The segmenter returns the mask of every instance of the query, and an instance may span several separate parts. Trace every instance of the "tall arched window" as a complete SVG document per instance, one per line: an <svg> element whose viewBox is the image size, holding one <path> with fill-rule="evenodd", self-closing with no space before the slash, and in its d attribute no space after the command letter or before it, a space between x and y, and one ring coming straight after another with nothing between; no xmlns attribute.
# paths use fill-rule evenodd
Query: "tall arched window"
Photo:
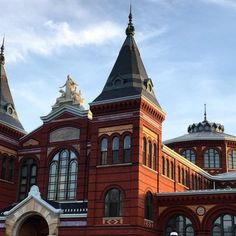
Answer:
<svg viewBox="0 0 236 236"><path fill-rule="evenodd" d="M2 177L0 178L5 180L7 177L7 159L5 156L2 160L1 176Z"/></svg>
<svg viewBox="0 0 236 236"><path fill-rule="evenodd" d="M232 236L236 235L236 216L227 214L219 216L214 222L213 222L211 235L214 236L221 236L232 235Z"/></svg>
<svg viewBox="0 0 236 236"><path fill-rule="evenodd" d="M148 143L148 167L152 168L152 144L150 140Z"/></svg>
<svg viewBox="0 0 236 236"><path fill-rule="evenodd" d="M153 169L156 170L157 170L157 152L156 147L157 149L156 144L153 144Z"/></svg>
<svg viewBox="0 0 236 236"><path fill-rule="evenodd" d="M101 165L103 165L107 164L107 154L108 146L108 142L107 138L102 138L100 145L100 151Z"/></svg>
<svg viewBox="0 0 236 236"><path fill-rule="evenodd" d="M171 164L170 175L171 179L174 179L174 163L172 161Z"/></svg>
<svg viewBox="0 0 236 236"><path fill-rule="evenodd" d="M146 165L146 157L147 143L145 138L143 138L142 149L143 164Z"/></svg>
<svg viewBox="0 0 236 236"><path fill-rule="evenodd" d="M188 150L184 150L181 155L183 156L188 160L195 164L196 162L196 156L195 152L191 149L186 149Z"/></svg>
<svg viewBox="0 0 236 236"><path fill-rule="evenodd" d="M165 236L169 236L171 232L176 232L179 234L177 235L188 236L194 236L194 229L192 223L189 218L188 218L183 215L175 215L169 220L165 228Z"/></svg>
<svg viewBox="0 0 236 236"><path fill-rule="evenodd" d="M228 168L231 169L236 169L236 150L234 149L235 150L230 150L228 154Z"/></svg>
<svg viewBox="0 0 236 236"><path fill-rule="evenodd" d="M77 158L74 152L73 152L69 150L65 149L55 154L51 161L49 169L48 192L48 199L51 200L72 200L76 198L77 180L77 175L78 169Z"/></svg>
<svg viewBox="0 0 236 236"><path fill-rule="evenodd" d="M12 157L9 161L9 168L8 179L9 181L13 181L13 176L14 178L13 174L14 176L14 160Z"/></svg>
<svg viewBox="0 0 236 236"><path fill-rule="evenodd" d="M185 173L183 167L181 171L182 179L181 183L184 185L185 183Z"/></svg>
<svg viewBox="0 0 236 236"><path fill-rule="evenodd" d="M112 140L112 163L115 164L119 162L119 154L118 156L119 152L119 139L118 137L114 137Z"/></svg>
<svg viewBox="0 0 236 236"><path fill-rule="evenodd" d="M169 161L170 160L166 159L166 176L169 177L170 177L170 170Z"/></svg>
<svg viewBox="0 0 236 236"><path fill-rule="evenodd" d="M165 169L166 171L165 163L166 165L165 160L165 159L166 158L162 157L162 175L165 175Z"/></svg>
<svg viewBox="0 0 236 236"><path fill-rule="evenodd" d="M30 158L23 161L20 168L20 175L19 192L18 199L21 200L23 200L26 196L27 198L28 193L30 190L31 186L36 184L37 170L36 162L35 160Z"/></svg>
<svg viewBox="0 0 236 236"><path fill-rule="evenodd" d="M180 166L178 166L178 182L181 183L181 175Z"/></svg>
<svg viewBox="0 0 236 236"><path fill-rule="evenodd" d="M207 168L219 168L220 166L220 159L219 154L217 150L210 148L212 149L207 149L204 153L204 167Z"/></svg>
<svg viewBox="0 0 236 236"><path fill-rule="evenodd" d="M147 192L145 196L145 199L144 204L145 204L144 209L145 211L144 210L144 215L145 219L152 220L153 220L153 197L151 193L152 192Z"/></svg>
<svg viewBox="0 0 236 236"><path fill-rule="evenodd" d="M105 217L120 217L122 213L122 195L120 190L115 188L111 188L113 189L108 190L105 196L105 205L104 203L105 209Z"/></svg>
<svg viewBox="0 0 236 236"><path fill-rule="evenodd" d="M130 154L131 144L131 140L130 135L126 135L124 138L123 151L123 159L125 163L131 162L130 161Z"/></svg>

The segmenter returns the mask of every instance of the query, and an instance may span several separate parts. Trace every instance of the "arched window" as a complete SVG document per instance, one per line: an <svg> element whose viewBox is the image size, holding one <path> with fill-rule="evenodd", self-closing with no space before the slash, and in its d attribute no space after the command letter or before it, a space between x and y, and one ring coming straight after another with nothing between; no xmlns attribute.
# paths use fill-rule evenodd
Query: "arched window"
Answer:
<svg viewBox="0 0 236 236"><path fill-rule="evenodd" d="M172 161L171 164L170 175L171 179L174 179L174 163Z"/></svg>
<svg viewBox="0 0 236 236"><path fill-rule="evenodd" d="M112 163L115 164L119 162L119 154L118 156L119 152L119 139L118 137L114 137L112 140Z"/></svg>
<svg viewBox="0 0 236 236"><path fill-rule="evenodd" d="M169 161L170 160L166 159L166 176L169 177L170 177L170 172Z"/></svg>
<svg viewBox="0 0 236 236"><path fill-rule="evenodd" d="M13 181L14 173L14 160L12 157L9 161L9 168L8 179L9 181Z"/></svg>
<svg viewBox="0 0 236 236"><path fill-rule="evenodd" d="M220 160L218 151L214 149L207 149L204 153L204 167L207 168L219 168L220 166Z"/></svg>
<svg viewBox="0 0 236 236"><path fill-rule="evenodd" d="M191 149L186 149L188 150L184 150L181 155L183 156L188 160L195 164L196 162L196 156L195 152Z"/></svg>
<svg viewBox="0 0 236 236"><path fill-rule="evenodd" d="M146 165L146 157L147 143L145 138L143 138L142 149L143 164Z"/></svg>
<svg viewBox="0 0 236 236"><path fill-rule="evenodd" d="M27 198L28 193L30 190L31 186L36 184L37 170L36 162L35 160L30 158L31 159L28 159L24 160L20 168L20 175L19 192L18 199L21 200L23 200L26 196Z"/></svg>
<svg viewBox="0 0 236 236"><path fill-rule="evenodd" d="M145 196L145 198L144 205L145 203L144 210L145 210L144 215L145 219L152 220L153 220L153 197L151 193L152 192L147 192Z"/></svg>
<svg viewBox="0 0 236 236"><path fill-rule="evenodd" d="M107 138L102 138L100 145L100 151L101 165L106 165L107 163L107 154L108 146L108 142Z"/></svg>
<svg viewBox="0 0 236 236"><path fill-rule="evenodd" d="M54 155L49 166L48 193L48 199L51 200L73 200L76 198L77 180L78 167L77 158L74 152L70 151L71 150L64 149Z"/></svg>
<svg viewBox="0 0 236 236"><path fill-rule="evenodd" d="M181 175L180 166L178 166L178 182L181 183Z"/></svg>
<svg viewBox="0 0 236 236"><path fill-rule="evenodd" d="M7 176L7 159L5 156L2 160L1 176L1 180L2 179L6 180Z"/></svg>
<svg viewBox="0 0 236 236"><path fill-rule="evenodd" d="M234 149L235 150L230 150L228 154L228 168L231 169L236 169L236 150Z"/></svg>
<svg viewBox="0 0 236 236"><path fill-rule="evenodd" d="M232 236L236 235L236 216L227 214L219 216L219 217L213 222L211 235L214 236L225 236L232 235Z"/></svg>
<svg viewBox="0 0 236 236"><path fill-rule="evenodd" d="M131 140L130 135L126 135L124 138L123 154L123 159L125 163L131 162L130 161L130 154L131 144Z"/></svg>
<svg viewBox="0 0 236 236"><path fill-rule="evenodd" d="M194 231L192 223L189 218L188 218L183 215L175 215L169 220L165 228L165 236L169 236L171 232L176 232L179 234L177 235L188 236L195 236Z"/></svg>
<svg viewBox="0 0 236 236"><path fill-rule="evenodd" d="M157 170L157 155L156 144L153 144L153 169L156 170Z"/></svg>
<svg viewBox="0 0 236 236"><path fill-rule="evenodd" d="M122 195L120 190L115 188L112 188L106 193L105 198L105 217L120 217L122 213Z"/></svg>
<svg viewBox="0 0 236 236"><path fill-rule="evenodd" d="M150 140L148 143L148 167L152 168L152 144Z"/></svg>
<svg viewBox="0 0 236 236"><path fill-rule="evenodd" d="M189 175L188 170L185 170L185 185L188 186L189 186Z"/></svg>
<svg viewBox="0 0 236 236"><path fill-rule="evenodd" d="M165 159L166 158L162 157L162 175L165 175L165 169L166 171L165 163L166 165L165 160Z"/></svg>
<svg viewBox="0 0 236 236"><path fill-rule="evenodd" d="M183 167L181 171L182 176L182 180L181 182L184 186L185 182L185 173Z"/></svg>

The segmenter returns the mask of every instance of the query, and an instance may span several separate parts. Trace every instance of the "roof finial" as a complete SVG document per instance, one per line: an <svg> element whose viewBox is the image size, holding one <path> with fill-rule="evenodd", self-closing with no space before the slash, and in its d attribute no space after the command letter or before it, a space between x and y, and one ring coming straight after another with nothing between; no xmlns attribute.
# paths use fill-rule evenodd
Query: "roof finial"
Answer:
<svg viewBox="0 0 236 236"><path fill-rule="evenodd" d="M207 121L206 106L206 104L204 104L204 121Z"/></svg>
<svg viewBox="0 0 236 236"><path fill-rule="evenodd" d="M135 29L132 22L132 7L130 3L130 12L128 17L129 19L128 27L126 29L126 35L129 36L133 36L134 34Z"/></svg>
<svg viewBox="0 0 236 236"><path fill-rule="evenodd" d="M4 64L5 60L4 53L5 37L5 35L4 35L1 48L0 59L0 64Z"/></svg>

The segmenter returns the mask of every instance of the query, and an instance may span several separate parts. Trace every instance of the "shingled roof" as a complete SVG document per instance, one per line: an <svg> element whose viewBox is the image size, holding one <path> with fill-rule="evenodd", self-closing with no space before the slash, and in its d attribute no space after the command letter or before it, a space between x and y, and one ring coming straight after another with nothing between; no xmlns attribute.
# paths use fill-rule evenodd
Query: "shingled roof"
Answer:
<svg viewBox="0 0 236 236"><path fill-rule="evenodd" d="M18 118L15 108L15 106L12 97L9 87L6 72L4 66L5 62L4 51L4 39L1 47L0 58L0 123L2 123L11 127L21 132L25 133L24 129Z"/></svg>
<svg viewBox="0 0 236 236"><path fill-rule="evenodd" d="M108 78L103 90L99 96L94 100L92 104L100 103L113 102L117 100L123 100L141 97L143 96L156 105L160 107L153 90L153 85L151 80L148 76L143 63L136 43L134 37L134 27L132 23L132 15L130 11L129 18L129 22L126 31L127 36L125 40L119 53L118 57L112 70Z"/></svg>

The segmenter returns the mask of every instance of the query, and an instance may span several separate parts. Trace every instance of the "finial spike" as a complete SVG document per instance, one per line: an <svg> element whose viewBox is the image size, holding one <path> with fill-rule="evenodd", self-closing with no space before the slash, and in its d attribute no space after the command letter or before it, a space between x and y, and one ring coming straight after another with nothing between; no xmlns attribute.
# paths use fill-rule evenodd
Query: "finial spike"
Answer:
<svg viewBox="0 0 236 236"><path fill-rule="evenodd" d="M5 34L2 41L0 56L0 64L4 64L5 60L4 54L5 42Z"/></svg>
<svg viewBox="0 0 236 236"><path fill-rule="evenodd" d="M207 121L206 106L206 104L204 104L204 121Z"/></svg>
<svg viewBox="0 0 236 236"><path fill-rule="evenodd" d="M128 25L126 29L126 35L129 36L133 36L134 34L135 29L132 22L132 7L130 2L130 8L129 17L128 15L129 20Z"/></svg>

